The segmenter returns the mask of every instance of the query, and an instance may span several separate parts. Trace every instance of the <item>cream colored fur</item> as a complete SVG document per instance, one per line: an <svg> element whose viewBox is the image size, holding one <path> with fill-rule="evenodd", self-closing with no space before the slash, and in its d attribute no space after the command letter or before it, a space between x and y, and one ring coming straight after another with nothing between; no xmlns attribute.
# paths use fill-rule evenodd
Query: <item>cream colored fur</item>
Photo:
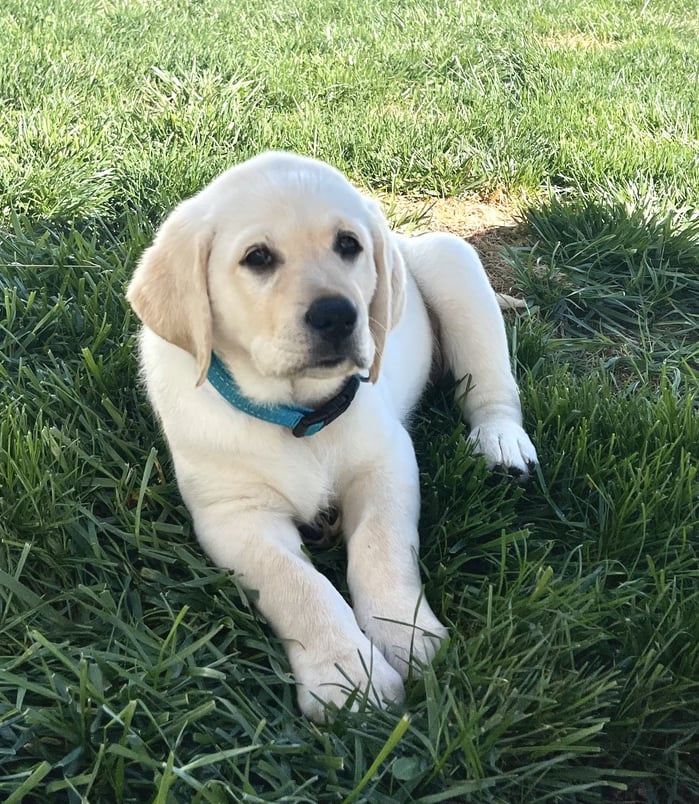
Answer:
<svg viewBox="0 0 699 804"><path fill-rule="evenodd" d="M376 705L402 701L410 662L416 671L433 657L446 632L425 600L418 565L419 486L417 465L405 421L428 382L433 357L433 334L426 305L437 320L444 363L462 382L456 394L474 441L490 467L500 465L525 477L537 454L522 426L518 392L511 373L503 321L496 298L473 248L457 238L442 233L407 239L390 232L378 207L358 193L338 172L324 163L286 153L265 153L226 172L197 195L181 204L166 220L135 271L127 297L144 324L139 351L148 394L170 444L179 486L203 548L218 565L233 570L241 584L258 592L257 607L286 644L303 713L321 722L327 702L341 706L355 687ZM283 428L248 416L227 404L205 379L212 348L225 363L246 395L260 402L317 405L336 393L351 373L370 373L373 383L362 384L352 405L339 419L315 435L298 440ZM305 555L297 527L333 504L340 506L347 549L351 607ZM330 368L314 359L316 344L304 316L311 302L329 295L347 298L357 310L357 322L343 361ZM256 271L243 262L247 251L263 243L280 258L272 271ZM343 258L334 246L338 232L352 233L362 248L354 259Z"/></svg>

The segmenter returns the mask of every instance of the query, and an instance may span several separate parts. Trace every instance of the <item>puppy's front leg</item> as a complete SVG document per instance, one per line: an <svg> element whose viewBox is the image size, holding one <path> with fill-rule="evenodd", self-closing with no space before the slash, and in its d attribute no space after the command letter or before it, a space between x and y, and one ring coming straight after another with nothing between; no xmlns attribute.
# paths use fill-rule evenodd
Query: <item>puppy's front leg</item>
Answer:
<svg viewBox="0 0 699 804"><path fill-rule="evenodd" d="M359 688L373 704L380 706L387 702L400 702L404 696L401 678L361 632L351 609L325 577L316 571L302 551L299 534L289 518L272 512L246 510L242 512L234 503L213 505L193 511L195 528L203 548L218 565L234 570L242 585L258 592L257 607L284 641L298 688L299 707L308 717L321 723L325 718L325 702L343 706L352 690ZM358 696L352 707L357 709L362 697Z"/></svg>
<svg viewBox="0 0 699 804"><path fill-rule="evenodd" d="M447 632L432 611L424 597L418 564L419 540L417 528L420 502L418 472L412 443L408 434L400 425L396 424L395 432L391 433L390 443L379 459L351 478L342 492L341 501L348 554L348 582L352 597L354 612L360 626L393 667L405 678L408 674L411 658L418 659L418 665L430 662Z"/></svg>

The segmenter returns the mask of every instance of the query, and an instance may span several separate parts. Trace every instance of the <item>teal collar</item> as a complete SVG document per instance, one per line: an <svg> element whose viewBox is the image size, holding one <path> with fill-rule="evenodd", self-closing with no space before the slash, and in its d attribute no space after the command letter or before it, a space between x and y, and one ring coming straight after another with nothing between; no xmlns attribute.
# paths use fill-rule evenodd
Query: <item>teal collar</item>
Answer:
<svg viewBox="0 0 699 804"><path fill-rule="evenodd" d="M354 398L360 383L366 379L356 374L349 378L339 393L317 409L280 404L270 405L258 403L243 395L233 377L218 357L212 352L210 367L206 378L222 397L232 406L253 417L290 429L295 437L309 436L318 432L345 412Z"/></svg>

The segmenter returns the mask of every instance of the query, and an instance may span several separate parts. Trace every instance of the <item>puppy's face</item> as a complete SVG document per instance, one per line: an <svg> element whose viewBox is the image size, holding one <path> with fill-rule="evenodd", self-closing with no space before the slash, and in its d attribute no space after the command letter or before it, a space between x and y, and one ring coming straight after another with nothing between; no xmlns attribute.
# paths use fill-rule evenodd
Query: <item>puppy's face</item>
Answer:
<svg viewBox="0 0 699 804"><path fill-rule="evenodd" d="M333 376L370 368L376 348L369 327L369 306L376 290L377 276L370 212L364 199L344 180L329 170L320 175L316 167L312 172L290 174L274 171L252 177L248 184L233 176L210 188L213 231L208 263L208 289L212 313L213 346L224 349L233 347L247 354L259 374L282 377L309 376Z"/></svg>
<svg viewBox="0 0 699 804"><path fill-rule="evenodd" d="M338 172L324 163L284 153L266 153L226 172L196 196L180 205L160 228L153 246L144 253L126 295L142 321L160 336L190 352L197 359L200 383L205 377L212 349L249 363L262 377L338 377L368 368L375 381L386 334L398 321L404 305L405 268L378 207L358 193Z"/></svg>

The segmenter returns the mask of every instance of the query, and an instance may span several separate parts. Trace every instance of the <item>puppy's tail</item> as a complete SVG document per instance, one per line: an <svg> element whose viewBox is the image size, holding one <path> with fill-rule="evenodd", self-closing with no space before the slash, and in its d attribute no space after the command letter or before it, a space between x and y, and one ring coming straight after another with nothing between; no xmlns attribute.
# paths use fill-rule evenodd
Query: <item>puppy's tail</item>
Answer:
<svg viewBox="0 0 699 804"><path fill-rule="evenodd" d="M506 294L497 293L496 295L500 309L504 311L508 310L523 309L527 309L528 306L526 300L517 298Z"/></svg>

